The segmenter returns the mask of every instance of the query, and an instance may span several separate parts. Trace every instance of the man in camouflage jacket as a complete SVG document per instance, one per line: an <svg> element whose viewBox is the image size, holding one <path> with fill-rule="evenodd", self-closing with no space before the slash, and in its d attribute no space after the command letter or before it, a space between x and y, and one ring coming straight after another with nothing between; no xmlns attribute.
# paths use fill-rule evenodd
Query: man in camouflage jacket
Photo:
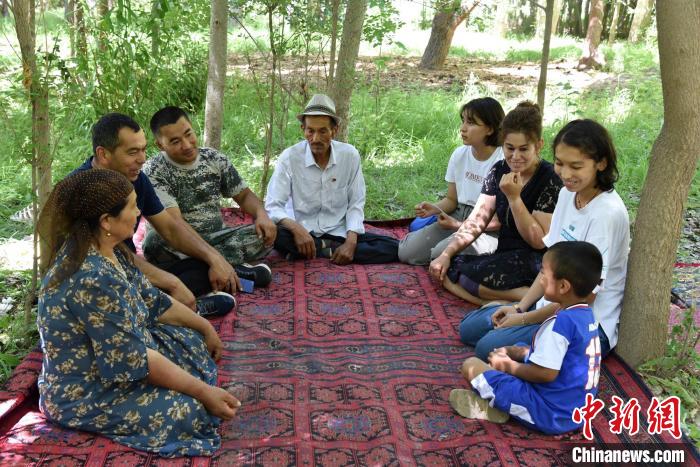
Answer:
<svg viewBox="0 0 700 467"><path fill-rule="evenodd" d="M243 271L251 267L246 262L262 259L270 252L276 236L276 226L269 218L260 200L248 187L226 155L212 148L199 148L194 130L186 113L178 107L168 106L156 112L150 122L151 129L161 152L147 161L143 169L150 179L162 203L171 215L180 216L205 240L220 252L235 268L240 277L247 277ZM181 255L170 248L157 232L149 230L143 245L144 254L148 260L156 264L170 263L182 259ZM254 217L254 224L231 227L224 225L220 209L221 197L232 197L242 210Z"/></svg>

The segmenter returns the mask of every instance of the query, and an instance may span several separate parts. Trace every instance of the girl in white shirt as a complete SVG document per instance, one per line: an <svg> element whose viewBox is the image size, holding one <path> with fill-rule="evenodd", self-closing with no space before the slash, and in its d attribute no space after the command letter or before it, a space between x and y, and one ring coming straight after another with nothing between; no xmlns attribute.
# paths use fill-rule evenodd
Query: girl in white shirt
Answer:
<svg viewBox="0 0 700 467"><path fill-rule="evenodd" d="M504 158L499 135L499 129L504 116L502 106L493 98L485 97L472 100L462 106L460 113L462 122L460 129L463 145L454 150L449 161L445 179L449 183L446 197L434 204L424 201L415 206L416 216L422 218L443 213L434 224L410 233L400 242L398 253L400 262L417 265L426 265L440 254L450 242L453 235L473 209L481 191L483 181L495 162ZM480 237L460 254L474 255L489 254L496 250L498 242L496 233L500 225L496 222L487 227L487 234Z"/></svg>
<svg viewBox="0 0 700 467"><path fill-rule="evenodd" d="M555 170L564 183L552 217L549 232L543 239L546 247L562 241L586 241L596 246L603 257L601 285L594 293L592 309L598 325L603 357L617 344L618 324L623 298L630 238L629 231L629 219L626 207L614 189L618 176L615 149L606 128L591 119L572 121L561 129L554 140ZM555 313L559 306L542 298L543 291L538 275L521 301L512 305L489 304L467 315L460 325L460 338L466 344L475 346L478 357L485 358L493 349L522 342L529 342L540 323ZM533 311L524 313L536 304Z"/></svg>

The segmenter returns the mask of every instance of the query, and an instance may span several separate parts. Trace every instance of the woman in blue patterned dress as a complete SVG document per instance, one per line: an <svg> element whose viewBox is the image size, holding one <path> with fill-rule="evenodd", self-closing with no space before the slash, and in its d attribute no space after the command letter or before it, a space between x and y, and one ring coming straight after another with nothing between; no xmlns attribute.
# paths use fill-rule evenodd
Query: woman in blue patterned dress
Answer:
<svg viewBox="0 0 700 467"><path fill-rule="evenodd" d="M40 218L41 233L49 242L50 262L41 289L37 320L44 357L39 383L40 409L49 420L65 427L98 433L131 447L168 456L210 455L221 446L217 428L221 419L232 419L241 403L231 394L216 386L217 372L214 361L220 358L222 342L209 322L151 285L134 265L131 253L121 242L132 236L138 211L133 185L122 175L112 170L92 169L69 176L55 187Z"/></svg>

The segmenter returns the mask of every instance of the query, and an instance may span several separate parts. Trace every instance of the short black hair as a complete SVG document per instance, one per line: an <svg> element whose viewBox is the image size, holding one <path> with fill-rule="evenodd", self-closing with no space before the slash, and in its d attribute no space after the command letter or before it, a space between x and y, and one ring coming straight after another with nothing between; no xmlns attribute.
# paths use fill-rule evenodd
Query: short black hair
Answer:
<svg viewBox="0 0 700 467"><path fill-rule="evenodd" d="M563 241L555 244L549 248L544 256L548 260L555 279L565 279L570 283L576 296L583 299L589 295L600 282L603 262L601 254L596 246L584 241Z"/></svg>
<svg viewBox="0 0 700 467"><path fill-rule="evenodd" d="M464 115L466 111L467 117L471 118L476 117L483 122L485 126L489 127L493 130L492 134L486 137L484 143L489 146L500 146L502 143L500 128L505 115L503 108L498 101L490 97L484 97L471 100L463 105L460 110L460 117L464 122Z"/></svg>
<svg viewBox="0 0 700 467"><path fill-rule="evenodd" d="M132 129L135 133L141 130L140 125L132 118L124 114L118 113L108 113L101 117L93 126L91 132L92 136L93 154L95 154L97 147L103 147L112 152L119 144L119 131L125 127Z"/></svg>
<svg viewBox="0 0 700 467"><path fill-rule="evenodd" d="M619 177L619 173L616 165L617 155L612 139L605 127L592 119L577 119L566 124L557 134L552 144L553 154L556 154L556 147L562 143L575 148L587 155L596 162L607 160L607 165L605 169L596 173L596 186L603 191L611 191Z"/></svg>
<svg viewBox="0 0 700 467"><path fill-rule="evenodd" d="M159 131L163 126L173 124L183 117L190 123L190 119L187 113L182 109L176 106L166 106L157 111L152 117L150 121L150 128L154 136L158 138Z"/></svg>

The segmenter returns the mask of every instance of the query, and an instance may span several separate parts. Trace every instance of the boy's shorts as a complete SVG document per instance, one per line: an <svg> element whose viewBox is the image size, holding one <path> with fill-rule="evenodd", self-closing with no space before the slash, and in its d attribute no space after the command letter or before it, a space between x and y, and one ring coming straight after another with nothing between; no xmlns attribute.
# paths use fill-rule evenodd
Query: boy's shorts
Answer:
<svg viewBox="0 0 700 467"><path fill-rule="evenodd" d="M544 400L542 396L533 388L532 384L524 381L512 375L495 370L489 370L474 378L471 382L473 389L483 398L489 401L489 405L509 414L524 425L547 434L558 434L578 429L581 425L572 421L571 414L563 410L554 408Z"/></svg>

